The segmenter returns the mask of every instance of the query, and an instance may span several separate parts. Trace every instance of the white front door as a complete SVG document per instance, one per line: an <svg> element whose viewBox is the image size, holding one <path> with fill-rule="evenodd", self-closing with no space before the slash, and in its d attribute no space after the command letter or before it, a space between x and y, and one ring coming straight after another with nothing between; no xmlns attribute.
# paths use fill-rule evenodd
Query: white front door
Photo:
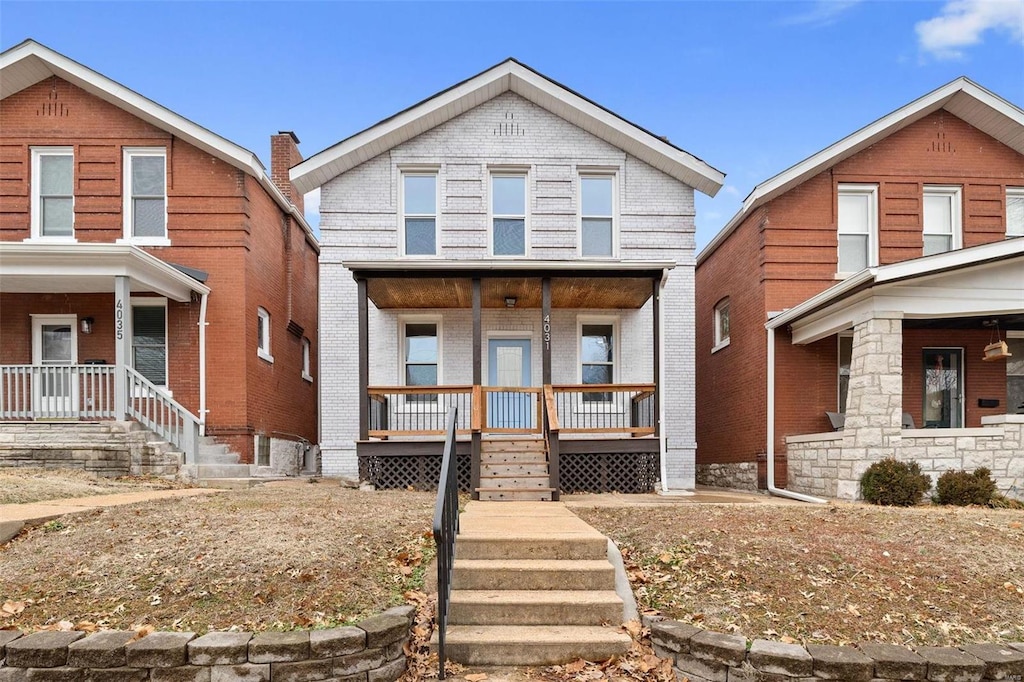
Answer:
<svg viewBox="0 0 1024 682"><path fill-rule="evenodd" d="M78 402L78 378L73 367L78 363L77 350L77 317L73 315L33 315L33 365L37 366L32 384L34 409L37 415L45 417L76 417Z"/></svg>

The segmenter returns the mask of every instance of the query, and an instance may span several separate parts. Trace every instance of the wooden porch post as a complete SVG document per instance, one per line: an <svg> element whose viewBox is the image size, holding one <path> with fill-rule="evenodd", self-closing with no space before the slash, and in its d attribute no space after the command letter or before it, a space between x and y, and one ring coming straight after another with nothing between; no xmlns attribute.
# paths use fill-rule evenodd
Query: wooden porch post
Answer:
<svg viewBox="0 0 1024 682"><path fill-rule="evenodd" d="M660 348L660 278L653 278L652 283L652 294L653 358L653 377L655 382L653 425L655 438L660 436L660 412L661 396L660 373L661 369Z"/></svg>
<svg viewBox="0 0 1024 682"><path fill-rule="evenodd" d="M542 384L547 385L552 384L551 367L551 281L549 277L542 278Z"/></svg>
<svg viewBox="0 0 1024 682"><path fill-rule="evenodd" d="M472 358L473 368L473 383L474 387L482 385L482 322L481 299L481 278L473 278L472 283L472 300L473 352ZM482 435L480 430L474 428L471 432L471 497L475 500L479 500L479 492L481 469L481 445ZM484 399L484 394L474 389L474 398ZM473 408L478 411L483 409L483 405L477 405Z"/></svg>
<svg viewBox="0 0 1024 682"><path fill-rule="evenodd" d="M125 420L129 419L128 410L128 386L126 368L131 362L131 348L133 332L132 327L132 314L130 292L130 277L118 275L115 279L114 287L115 361L115 418L119 420ZM77 328L72 331L77 334Z"/></svg>
<svg viewBox="0 0 1024 682"><path fill-rule="evenodd" d="M368 386L369 379L368 342L368 302L367 283L365 279L359 278L357 282L358 314L358 336L359 414L359 440L368 440L369 422L369 409Z"/></svg>

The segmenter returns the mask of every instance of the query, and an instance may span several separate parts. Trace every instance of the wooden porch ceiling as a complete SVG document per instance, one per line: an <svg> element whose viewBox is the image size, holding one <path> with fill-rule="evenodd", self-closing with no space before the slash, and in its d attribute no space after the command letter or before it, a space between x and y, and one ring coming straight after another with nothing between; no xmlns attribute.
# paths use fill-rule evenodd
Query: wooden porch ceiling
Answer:
<svg viewBox="0 0 1024 682"><path fill-rule="evenodd" d="M472 279L468 277L369 277L367 281L367 295L378 309L411 308L472 308ZM551 278L552 308L609 309L634 309L642 307L652 295L652 279L645 277L601 277L572 276ZM483 308L506 308L506 297L516 297L515 308L540 308L542 291L541 277L481 277L481 304Z"/></svg>

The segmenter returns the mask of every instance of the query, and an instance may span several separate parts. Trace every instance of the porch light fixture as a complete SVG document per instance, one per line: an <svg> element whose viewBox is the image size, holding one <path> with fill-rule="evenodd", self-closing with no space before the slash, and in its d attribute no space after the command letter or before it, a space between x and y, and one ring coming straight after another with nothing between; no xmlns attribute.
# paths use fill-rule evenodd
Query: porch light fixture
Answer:
<svg viewBox="0 0 1024 682"><path fill-rule="evenodd" d="M507 296L504 298L505 306L508 308L514 308L517 302L517 298L513 296Z"/></svg>
<svg viewBox="0 0 1024 682"><path fill-rule="evenodd" d="M85 317L80 320L80 330L82 334L87 335L91 334L93 330L94 321L94 317Z"/></svg>

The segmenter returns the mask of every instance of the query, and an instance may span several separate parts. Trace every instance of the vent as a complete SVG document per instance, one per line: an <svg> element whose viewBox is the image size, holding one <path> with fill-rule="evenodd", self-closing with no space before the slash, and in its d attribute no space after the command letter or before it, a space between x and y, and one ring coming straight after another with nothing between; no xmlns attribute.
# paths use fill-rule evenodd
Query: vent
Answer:
<svg viewBox="0 0 1024 682"><path fill-rule="evenodd" d="M515 118L515 114L512 110L504 113L504 120L499 123L494 130L494 136L501 137L518 137L525 136L525 130Z"/></svg>
<svg viewBox="0 0 1024 682"><path fill-rule="evenodd" d="M944 132L941 131L936 134L936 139L932 141L929 152L948 153L955 153L955 147L952 142L946 140Z"/></svg>
<svg viewBox="0 0 1024 682"><path fill-rule="evenodd" d="M70 110L60 99L57 90L57 80L55 76L46 100L37 110L37 116L54 117L65 117L69 116Z"/></svg>

